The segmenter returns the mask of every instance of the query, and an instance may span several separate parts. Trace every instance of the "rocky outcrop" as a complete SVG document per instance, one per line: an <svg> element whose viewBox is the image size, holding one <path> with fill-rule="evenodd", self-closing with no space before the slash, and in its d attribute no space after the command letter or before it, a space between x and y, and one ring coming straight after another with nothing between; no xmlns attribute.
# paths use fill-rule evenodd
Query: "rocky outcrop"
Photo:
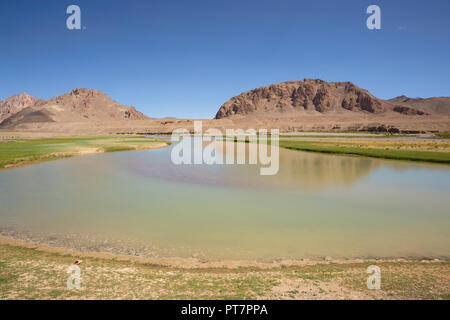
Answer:
<svg viewBox="0 0 450 320"><path fill-rule="evenodd" d="M390 111L405 114L411 114L420 115L426 113L410 108L409 109L399 108L395 109L395 105L386 101L377 98L372 95L366 90L362 89L350 82L327 82L317 79L305 79L301 81L290 81L262 87L243 93L238 96L232 98L221 106L215 117L217 119L235 116L244 116L248 115L259 116L277 116L281 114L290 115L294 115L298 113L343 113L348 111L361 113L376 114L382 113Z"/></svg>

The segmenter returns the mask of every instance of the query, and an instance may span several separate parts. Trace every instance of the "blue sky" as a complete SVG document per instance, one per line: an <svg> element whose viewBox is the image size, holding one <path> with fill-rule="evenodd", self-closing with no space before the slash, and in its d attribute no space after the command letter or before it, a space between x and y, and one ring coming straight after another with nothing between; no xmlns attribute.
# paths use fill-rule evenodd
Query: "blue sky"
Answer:
<svg viewBox="0 0 450 320"><path fill-rule="evenodd" d="M261 0L193 0L183 1L161 0L140 1L98 0L45 1L1 0L0 5L0 99L25 91L34 96L47 99L64 93L78 87L95 88L103 91L122 104L132 105L152 117L171 116L197 118L211 118L222 104L232 96L263 85L306 78L318 78L329 81L351 81L384 99L403 94L414 97L450 96L450 0L416 1L395 0L383 1L347 0L343 1ZM367 30L366 25L366 7L374 3L381 7L382 30ZM67 30L66 25L66 7L71 4L80 5L82 30Z"/></svg>

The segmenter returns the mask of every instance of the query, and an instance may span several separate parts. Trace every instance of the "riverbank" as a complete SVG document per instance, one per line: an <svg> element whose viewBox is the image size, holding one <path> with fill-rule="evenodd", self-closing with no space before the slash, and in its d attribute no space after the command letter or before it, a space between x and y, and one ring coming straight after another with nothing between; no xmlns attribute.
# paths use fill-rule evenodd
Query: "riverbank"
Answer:
<svg viewBox="0 0 450 320"><path fill-rule="evenodd" d="M224 268L186 268L161 266L142 261L121 259L117 256L86 255L62 249L48 248L2 237L0 241L0 299L450 299L450 262L436 261L366 261L341 263L329 262L299 265L282 265L268 268L250 267ZM81 290L68 290L66 286L67 276L66 269L77 260L81 260ZM367 267L375 264L381 268L381 290L368 290L366 284L368 275L366 271Z"/></svg>
<svg viewBox="0 0 450 320"><path fill-rule="evenodd" d="M411 136L361 135L350 134L346 135L341 134L337 135L281 135L280 140L280 147L294 150L335 154L352 155L398 160L417 161L450 164L450 142L443 140L427 140L431 137L426 137L422 139L408 140ZM70 136L30 138L18 137L0 137L0 169L20 166L63 158L89 154L122 151L149 149L167 146L169 142L140 135L108 135L104 136Z"/></svg>
<svg viewBox="0 0 450 320"><path fill-rule="evenodd" d="M10 168L64 158L83 155L100 153L124 151L151 149L167 146L168 142L142 136L129 135L119 136L85 136L63 137L37 138L20 138L8 137L0 138L0 169Z"/></svg>
<svg viewBox="0 0 450 320"><path fill-rule="evenodd" d="M360 140L345 141L339 140L327 140L323 139L313 141L296 139L292 140L283 140L282 137L279 143L280 147L294 150L325 153L362 156L387 159L429 162L450 164L450 142L444 141L406 141L394 140L396 141Z"/></svg>

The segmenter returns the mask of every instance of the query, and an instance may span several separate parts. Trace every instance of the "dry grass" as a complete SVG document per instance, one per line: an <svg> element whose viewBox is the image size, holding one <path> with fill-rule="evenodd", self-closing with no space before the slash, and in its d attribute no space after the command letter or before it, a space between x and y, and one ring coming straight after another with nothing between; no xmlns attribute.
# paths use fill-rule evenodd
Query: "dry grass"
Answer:
<svg viewBox="0 0 450 320"><path fill-rule="evenodd" d="M330 263L293 267L276 267L268 269L247 268L229 269L224 268L200 269L171 268L128 261L82 257L81 270L81 290L70 290L66 288L67 277L66 270L77 258L72 256L51 252L44 252L34 249L2 244L0 248L0 299L7 299L450 299L450 262L371 262L338 264ZM377 264L382 270L382 290L367 290L366 285L366 268L371 264Z"/></svg>
<svg viewBox="0 0 450 320"><path fill-rule="evenodd" d="M378 149L391 150L408 150L421 151L444 152L450 152L450 142L432 141L357 141L353 142L347 141L334 141L328 144L324 142L324 145L346 148Z"/></svg>

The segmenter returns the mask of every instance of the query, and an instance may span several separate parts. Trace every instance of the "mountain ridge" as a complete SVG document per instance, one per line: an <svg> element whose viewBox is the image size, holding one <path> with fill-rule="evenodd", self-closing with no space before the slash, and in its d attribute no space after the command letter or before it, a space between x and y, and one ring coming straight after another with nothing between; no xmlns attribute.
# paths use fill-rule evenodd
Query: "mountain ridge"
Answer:
<svg viewBox="0 0 450 320"><path fill-rule="evenodd" d="M446 96L439 97L435 97L423 98L419 97L413 98L403 95L397 97L387 100L385 100L397 105L404 106L421 109L425 112L432 114L446 115L450 115L450 97L444 97Z"/></svg>
<svg viewBox="0 0 450 320"><path fill-rule="evenodd" d="M13 128L23 124L41 122L82 122L91 121L104 122L118 120L143 120L149 118L131 106L125 106L120 104L112 99L106 94L96 89L77 88L69 92L40 103L22 108L2 121L0 124L0 128Z"/></svg>
<svg viewBox="0 0 450 320"><path fill-rule="evenodd" d="M222 130L233 128L278 128L280 132L325 131L339 130L413 133L440 132L450 131L450 98L444 97L422 98L410 98L402 96L387 100L377 98L368 91L357 86L350 82L341 82L329 83L319 79L306 79L301 81L289 81L278 84L264 86L241 94L232 98L222 105L214 119L201 119L206 127L218 128ZM133 107L121 105L99 90L82 88L73 90L48 100L29 98L25 95L23 100L30 100L31 106L21 102L16 106L10 106L17 98L9 99L7 118L0 122L0 131L5 132L43 132L65 134L69 133L94 134L136 133L145 134L170 133L179 128L193 130L193 119L163 118L159 119L149 118Z"/></svg>
<svg viewBox="0 0 450 320"><path fill-rule="evenodd" d="M299 81L289 81L268 85L244 92L230 99L221 106L216 114L215 119L219 119L237 116L256 116L263 117L267 116L298 115L309 113L343 113L354 112L370 114L379 114L393 112L405 115L428 115L428 112L420 109L416 106L412 106L405 103L399 105L388 100L382 100L372 95L368 90L360 88L351 82L327 82L320 79L306 79Z"/></svg>

